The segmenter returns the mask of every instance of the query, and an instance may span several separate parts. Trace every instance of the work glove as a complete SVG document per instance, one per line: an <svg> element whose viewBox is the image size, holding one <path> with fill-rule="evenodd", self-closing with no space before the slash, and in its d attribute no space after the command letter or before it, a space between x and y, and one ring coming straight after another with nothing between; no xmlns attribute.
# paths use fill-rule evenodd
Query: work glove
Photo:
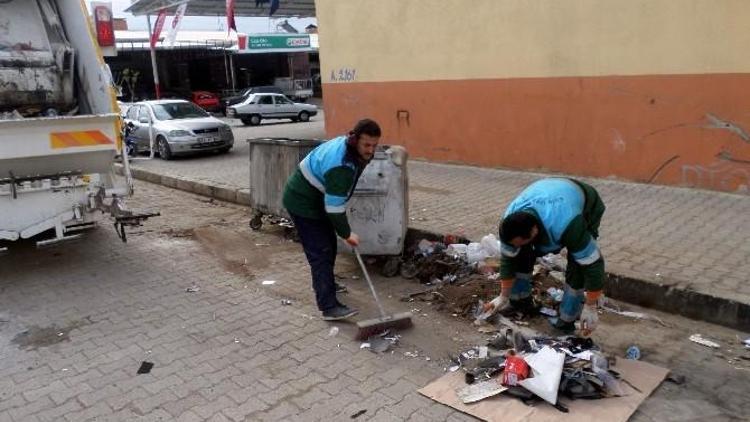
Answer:
<svg viewBox="0 0 750 422"><path fill-rule="evenodd" d="M350 246L355 247L359 246L359 244L360 240L358 235L354 233L349 234L351 235L344 241Z"/></svg>
<svg viewBox="0 0 750 422"><path fill-rule="evenodd" d="M598 324L598 313L596 305L589 304L585 304L582 310L580 318L581 324L582 334L586 336L590 335L596 328Z"/></svg>
<svg viewBox="0 0 750 422"><path fill-rule="evenodd" d="M491 301L483 304L482 313L478 316L474 322L475 325L481 325L486 324L486 320L497 312L505 309L509 307L510 303L509 297L505 296L501 294Z"/></svg>

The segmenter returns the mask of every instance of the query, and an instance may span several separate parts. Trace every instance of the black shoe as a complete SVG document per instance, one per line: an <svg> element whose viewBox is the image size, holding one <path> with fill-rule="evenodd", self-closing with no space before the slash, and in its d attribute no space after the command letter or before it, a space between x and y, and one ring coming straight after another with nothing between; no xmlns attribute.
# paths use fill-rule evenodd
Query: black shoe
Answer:
<svg viewBox="0 0 750 422"><path fill-rule="evenodd" d="M344 293L348 292L348 290L346 286L338 283L336 282L334 282L335 290L336 293Z"/></svg>
<svg viewBox="0 0 750 422"><path fill-rule="evenodd" d="M576 328L574 322L567 322L557 317L557 320L551 325L554 329L568 335L574 333Z"/></svg>
<svg viewBox="0 0 750 422"><path fill-rule="evenodd" d="M326 321L342 320L356 315L358 314L358 310L352 309L345 306L338 306L322 312L322 319Z"/></svg>

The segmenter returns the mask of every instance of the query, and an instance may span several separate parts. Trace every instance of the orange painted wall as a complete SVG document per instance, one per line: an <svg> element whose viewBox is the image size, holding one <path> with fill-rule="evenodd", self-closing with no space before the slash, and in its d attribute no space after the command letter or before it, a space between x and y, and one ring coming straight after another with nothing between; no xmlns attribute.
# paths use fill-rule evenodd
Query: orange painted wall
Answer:
<svg viewBox="0 0 750 422"><path fill-rule="evenodd" d="M324 83L324 101L327 133L332 136L345 132L358 119L366 116L376 119L384 128L384 142L404 145L413 157L486 166L548 171L599 177L615 176L622 179L748 193L750 178L750 74L704 74L688 75L563 77L392 82Z"/></svg>

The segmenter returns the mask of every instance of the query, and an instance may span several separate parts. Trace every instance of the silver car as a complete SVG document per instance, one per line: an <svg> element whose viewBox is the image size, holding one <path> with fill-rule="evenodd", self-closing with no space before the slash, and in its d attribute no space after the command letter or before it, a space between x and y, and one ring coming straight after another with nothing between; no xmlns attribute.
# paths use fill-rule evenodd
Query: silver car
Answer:
<svg viewBox="0 0 750 422"><path fill-rule="evenodd" d="M154 138L154 145L161 158L167 160L177 155L184 155L204 151L228 152L232 148L234 141L233 133L229 125L214 117L193 103L183 100L153 100L135 103L129 108L125 117L125 122L128 134L126 140L135 145L136 153L150 151L150 138L149 131L150 125Z"/></svg>
<svg viewBox="0 0 750 422"><path fill-rule="evenodd" d="M296 103L292 101L283 94L267 93L250 94L245 100L238 104L233 105L227 108L227 116L240 119L244 125L259 125L263 119L290 119L295 122L300 121L305 122L309 120L311 116L315 116L318 113L316 105L301 103Z"/></svg>

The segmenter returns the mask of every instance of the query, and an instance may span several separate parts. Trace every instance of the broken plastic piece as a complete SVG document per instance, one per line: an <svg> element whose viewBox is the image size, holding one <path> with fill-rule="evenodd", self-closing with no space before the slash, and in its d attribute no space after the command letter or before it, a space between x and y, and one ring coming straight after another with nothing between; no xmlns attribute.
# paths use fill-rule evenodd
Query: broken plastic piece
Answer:
<svg viewBox="0 0 750 422"><path fill-rule="evenodd" d="M639 348L635 345L632 345L627 349L626 354L626 358L632 360L639 360L641 357L641 352Z"/></svg>
<svg viewBox="0 0 750 422"><path fill-rule="evenodd" d="M147 361L143 361L140 366L137 372L137 374L149 374L154 365L153 363Z"/></svg>
<svg viewBox="0 0 750 422"><path fill-rule="evenodd" d="M564 296L564 290L553 287L551 287L547 289L547 292L552 299L557 302L562 302L563 294Z"/></svg>
<svg viewBox="0 0 750 422"><path fill-rule="evenodd" d="M337 335L339 332L339 328L335 326L333 327L331 327L328 334L328 337L332 337Z"/></svg>
<svg viewBox="0 0 750 422"><path fill-rule="evenodd" d="M525 360L532 369L533 377L522 380L519 384L540 397L549 403L554 405L557 401L557 395L560 383L565 358L565 354L556 351L548 346L544 346L539 352L526 356Z"/></svg>
<svg viewBox="0 0 750 422"><path fill-rule="evenodd" d="M199 286L195 285L192 286L187 288L186 287L186 292L191 293L199 292L200 290Z"/></svg>
<svg viewBox="0 0 750 422"><path fill-rule="evenodd" d="M367 411L366 409L362 409L355 413L350 416L351 419L355 419L360 416L366 413Z"/></svg>
<svg viewBox="0 0 750 422"><path fill-rule="evenodd" d="M263 280L262 283L262 285L272 285L276 283L276 281L274 280Z"/></svg>
<svg viewBox="0 0 750 422"><path fill-rule="evenodd" d="M694 334L689 337L689 340L693 342L707 347L716 348L720 348L719 344L713 341L706 339L701 336L701 334Z"/></svg>
<svg viewBox="0 0 750 422"><path fill-rule="evenodd" d="M556 317L558 314L558 312L554 309L546 307L542 307L539 311L540 314L552 317Z"/></svg>
<svg viewBox="0 0 750 422"><path fill-rule="evenodd" d="M282 299L281 302L281 304L285 306L289 306L292 305L292 301L288 299Z"/></svg>
<svg viewBox="0 0 750 422"><path fill-rule="evenodd" d="M460 400L465 404L473 403L489 397L491 397L501 393L507 389L507 388L499 384L496 379L490 379L490 380L474 383L458 390L456 393Z"/></svg>

